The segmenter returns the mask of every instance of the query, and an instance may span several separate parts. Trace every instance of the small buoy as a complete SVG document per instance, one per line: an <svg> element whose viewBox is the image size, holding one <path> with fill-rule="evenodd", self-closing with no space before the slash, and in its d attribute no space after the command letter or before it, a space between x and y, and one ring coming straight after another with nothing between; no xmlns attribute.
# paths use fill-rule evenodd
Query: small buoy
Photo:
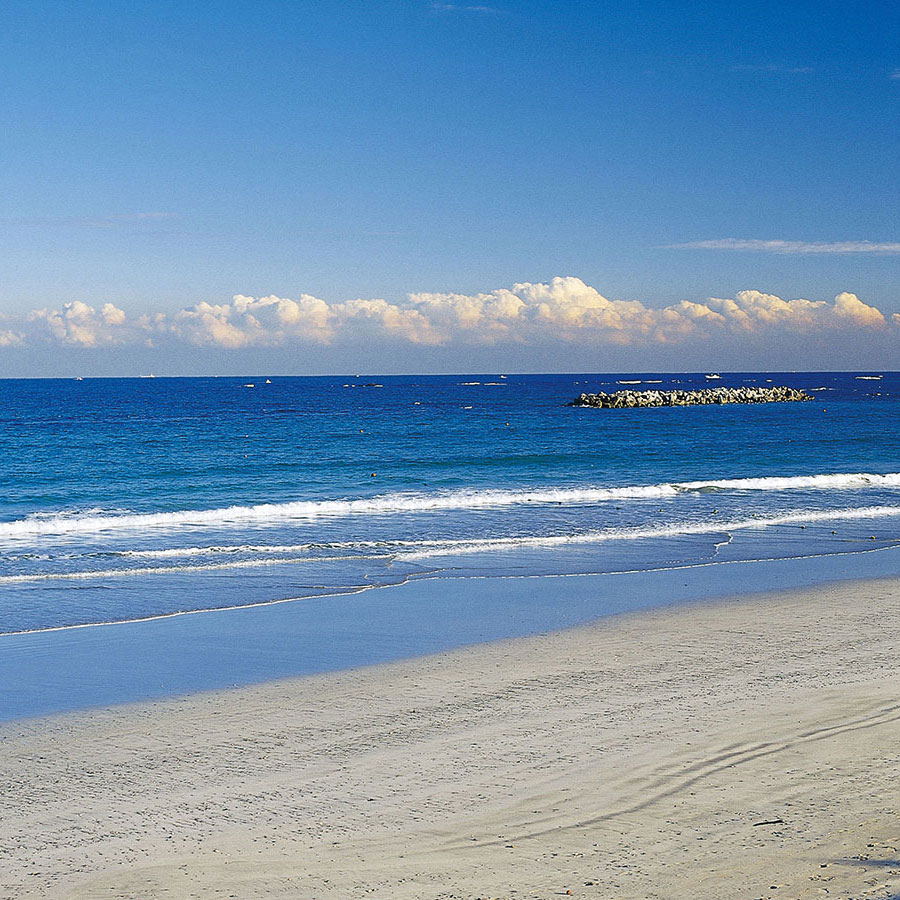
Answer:
<svg viewBox="0 0 900 900"><path fill-rule="evenodd" d="M836 530L832 530L831 534L835 534L837 533Z"/></svg>
<svg viewBox="0 0 900 900"><path fill-rule="evenodd" d="M873 541L877 539L876 538L875 536L871 536L870 539L871 540Z"/></svg>
<svg viewBox="0 0 900 900"><path fill-rule="evenodd" d="M361 434L365 432L363 431L365 430L361 429L359 431Z"/></svg>
<svg viewBox="0 0 900 900"><path fill-rule="evenodd" d="M372 472L374 473L371 473L371 477L376 477L376 473Z"/></svg>
<svg viewBox="0 0 900 900"><path fill-rule="evenodd" d="M507 422L504 424L508 427L511 425L509 424L511 423Z"/></svg>

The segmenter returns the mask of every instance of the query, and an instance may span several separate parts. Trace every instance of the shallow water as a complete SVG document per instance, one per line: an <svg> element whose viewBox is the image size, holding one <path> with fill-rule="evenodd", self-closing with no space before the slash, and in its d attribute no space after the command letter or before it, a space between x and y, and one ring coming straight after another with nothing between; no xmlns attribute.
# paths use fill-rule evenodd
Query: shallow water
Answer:
<svg viewBox="0 0 900 900"><path fill-rule="evenodd" d="M563 404L583 390L614 389L620 381L642 381L663 388L705 386L704 375L391 377L368 378L115 379L0 382L0 667L13 679L0 718L394 658L466 642L557 627L625 608L770 585L763 570L789 572L792 582L893 573L890 547L900 541L900 468L897 373L732 374L716 385L778 383L810 390L812 403L626 410L574 409ZM163 619L179 612L248 606L241 618L251 628L302 629L305 640L278 651L278 636L256 662L223 637L234 614ZM82 625L147 619L118 629L129 636L121 671L109 670L101 697L79 687L85 654L112 660L123 639ZM196 665L177 664L180 641L218 648L210 658L184 644ZM161 677L153 664L157 640L169 649L158 656L172 678ZM653 578L653 597L638 588L643 578Z"/></svg>

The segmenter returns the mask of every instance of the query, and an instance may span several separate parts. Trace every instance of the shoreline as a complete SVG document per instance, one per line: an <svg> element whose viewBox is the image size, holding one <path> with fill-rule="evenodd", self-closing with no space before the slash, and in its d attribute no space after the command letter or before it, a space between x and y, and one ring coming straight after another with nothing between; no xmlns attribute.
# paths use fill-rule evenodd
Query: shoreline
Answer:
<svg viewBox="0 0 900 900"><path fill-rule="evenodd" d="M11 634L0 637L0 684L0 723L194 694L418 658L452 649L541 634L605 620L624 613L707 602L733 593L733 584L740 584L746 594L794 590L860 579L900 577L898 547L889 545L854 552L762 560L726 560L695 565L606 573L467 575L455 577L415 579L364 591L285 600L116 623Z"/></svg>
<svg viewBox="0 0 900 900"><path fill-rule="evenodd" d="M8 897L207 896L267 896L514 897L565 894L594 897L824 896L821 889L874 897L888 884L899 889L900 729L900 649L891 626L900 612L900 579L845 582L623 613L575 628L454 649L424 657L225 690L2 723L0 733L5 776L0 833L7 853L0 887Z"/></svg>

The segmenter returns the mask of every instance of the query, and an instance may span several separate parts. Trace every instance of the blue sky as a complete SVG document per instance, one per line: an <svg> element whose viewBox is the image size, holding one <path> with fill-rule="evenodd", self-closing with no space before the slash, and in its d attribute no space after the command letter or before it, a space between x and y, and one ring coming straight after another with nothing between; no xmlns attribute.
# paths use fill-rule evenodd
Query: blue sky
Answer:
<svg viewBox="0 0 900 900"><path fill-rule="evenodd" d="M583 2L436 3L425 0L205 3L9 2L0 11L0 374L132 373L154 367L173 372L344 371L362 358L371 371L564 368L559 359L584 368L725 368L729 359L746 366L891 367L900 328L890 317L900 310L900 178L900 57L898 4ZM328 307L299 315L286 306L236 307L233 296L297 301L309 295ZM735 300L744 319L713 303L711 316L677 306L683 301L703 305L710 298ZM816 312L746 298L752 293L827 305ZM884 319L833 303L847 291ZM555 277L580 279L582 290L553 290ZM548 311L536 291L513 287L543 284L554 298ZM500 310L504 290L519 298L520 310ZM598 304L639 301L644 312ZM346 307L360 298L385 306Z"/></svg>

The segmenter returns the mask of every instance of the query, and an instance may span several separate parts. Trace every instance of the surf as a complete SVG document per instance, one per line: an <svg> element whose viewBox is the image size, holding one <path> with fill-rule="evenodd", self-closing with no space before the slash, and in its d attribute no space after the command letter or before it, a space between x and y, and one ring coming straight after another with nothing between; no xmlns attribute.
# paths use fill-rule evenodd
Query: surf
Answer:
<svg viewBox="0 0 900 900"><path fill-rule="evenodd" d="M834 473L796 476L775 476L670 482L642 485L575 487L522 490L461 490L429 493L402 492L346 499L304 500L192 510L179 510L144 513L84 514L68 511L51 514L45 513L0 523L0 539L54 535L88 534L124 530L217 528L226 529L250 524L265 525L293 520L308 521L324 517L338 518L365 515L416 514L447 510L476 510L533 505L562 505L575 506L625 500L669 500L690 493L716 491L765 492L810 490L815 491L844 491L862 489L900 489L900 473Z"/></svg>

